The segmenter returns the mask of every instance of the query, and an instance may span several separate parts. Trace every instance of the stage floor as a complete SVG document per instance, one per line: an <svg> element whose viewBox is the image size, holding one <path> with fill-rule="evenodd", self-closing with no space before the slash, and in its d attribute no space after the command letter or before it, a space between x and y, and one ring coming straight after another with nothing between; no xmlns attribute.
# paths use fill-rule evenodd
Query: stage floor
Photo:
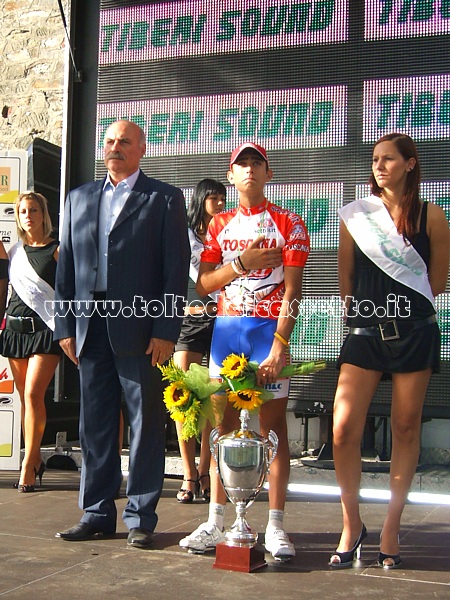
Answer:
<svg viewBox="0 0 450 600"><path fill-rule="evenodd" d="M279 564L266 555L268 566L252 574L213 569L214 554L192 555L178 547L178 541L204 520L209 508L199 500L188 506L177 503L175 496L181 482L173 478L166 478L162 497L158 506L159 521L155 534L155 548L147 551L126 548L127 530L119 519L117 536L113 539L71 543L55 538L55 532L78 523L81 513L77 506L79 472L48 469L44 475L42 488L32 494L20 494L10 486L17 476L12 472L0 471L0 596L9 599L58 600L142 599L161 600L217 599L306 598L313 600L368 598L386 598L398 600L448 599L450 592L450 506L445 504L408 504L405 509L401 534L402 567L394 571L384 571L376 566L379 534L386 508L385 501L363 501L361 507L363 518L369 533L358 568L331 572L326 563L337 543L340 531L341 513L338 498L289 492L285 520L286 528L296 547L297 555L291 562ZM267 494L264 490L248 511L248 521L259 533L262 542L267 516ZM121 497L117 502L119 515L125 506L125 477ZM226 517L227 526L234 520L234 509L229 505Z"/></svg>

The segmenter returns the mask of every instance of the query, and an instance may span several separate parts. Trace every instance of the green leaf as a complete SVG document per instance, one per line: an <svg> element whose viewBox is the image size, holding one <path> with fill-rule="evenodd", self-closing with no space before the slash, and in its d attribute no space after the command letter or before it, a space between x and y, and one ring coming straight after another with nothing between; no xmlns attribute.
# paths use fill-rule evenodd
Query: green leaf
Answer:
<svg viewBox="0 0 450 600"><path fill-rule="evenodd" d="M285 366L281 371L279 377L281 378L286 377L290 377L300 375L306 375L322 370L326 368L326 363L323 361L313 361L309 362L301 363L296 363L289 365Z"/></svg>
<svg viewBox="0 0 450 600"><path fill-rule="evenodd" d="M209 371L207 368L192 362L187 372L184 375L184 381L187 387L196 394L196 395L200 400L208 398L211 394L215 393L220 389L222 385L220 381L210 379Z"/></svg>

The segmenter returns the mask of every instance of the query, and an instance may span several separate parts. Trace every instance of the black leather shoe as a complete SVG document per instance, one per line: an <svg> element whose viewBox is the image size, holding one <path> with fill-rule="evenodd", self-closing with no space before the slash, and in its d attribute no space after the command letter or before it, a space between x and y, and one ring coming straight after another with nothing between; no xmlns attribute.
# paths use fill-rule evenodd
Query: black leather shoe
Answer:
<svg viewBox="0 0 450 600"><path fill-rule="evenodd" d="M142 549L146 549L150 548L153 544L153 539L152 532L146 529L140 528L132 528L129 533L127 540L127 545L130 546Z"/></svg>
<svg viewBox="0 0 450 600"><path fill-rule="evenodd" d="M92 539L98 534L108 537L109 536L113 536L115 534L115 530L104 530L97 527L88 523L81 522L73 527L61 532L56 533L55 537L63 539L67 541L83 541Z"/></svg>

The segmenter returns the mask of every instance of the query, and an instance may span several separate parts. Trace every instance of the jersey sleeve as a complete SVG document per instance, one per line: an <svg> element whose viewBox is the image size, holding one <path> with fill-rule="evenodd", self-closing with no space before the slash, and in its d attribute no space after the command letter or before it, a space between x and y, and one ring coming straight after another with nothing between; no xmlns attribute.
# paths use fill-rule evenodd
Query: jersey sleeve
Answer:
<svg viewBox="0 0 450 600"><path fill-rule="evenodd" d="M205 262L219 264L222 262L222 251L218 239L218 234L222 227L220 226L218 217L214 217L209 223L204 245L204 248L201 255L201 262Z"/></svg>
<svg viewBox="0 0 450 600"><path fill-rule="evenodd" d="M291 213L287 218L288 220L286 234L286 240L285 245L283 248L283 265L287 266L304 267L308 258L310 250L310 238L305 224L302 218L295 214Z"/></svg>

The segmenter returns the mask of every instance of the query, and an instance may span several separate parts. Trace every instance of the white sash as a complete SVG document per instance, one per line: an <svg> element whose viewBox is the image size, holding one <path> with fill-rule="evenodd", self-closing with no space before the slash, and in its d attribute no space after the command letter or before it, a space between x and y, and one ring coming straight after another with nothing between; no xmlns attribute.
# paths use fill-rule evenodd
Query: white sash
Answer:
<svg viewBox="0 0 450 600"><path fill-rule="evenodd" d="M339 210L339 214L356 243L364 254L384 272L395 280L422 294L435 308L435 301L428 278L426 265L419 254L412 245L406 245L403 236L399 234L395 225L381 198L372 195L365 198L353 201Z"/></svg>
<svg viewBox="0 0 450 600"><path fill-rule="evenodd" d="M195 283L197 283L199 271L201 260L201 254L204 248L204 244L198 239L193 231L188 227L188 235L191 248L191 255L189 273L189 278ZM220 291L214 291L209 294L213 301L217 303Z"/></svg>
<svg viewBox="0 0 450 600"><path fill-rule="evenodd" d="M39 276L29 262L21 241L18 241L8 252L10 260L9 273L9 279L14 289L23 302L38 314L50 329L54 331L54 317L48 314L45 307L51 305L45 303L50 302L52 307L54 305L55 293L53 288Z"/></svg>

